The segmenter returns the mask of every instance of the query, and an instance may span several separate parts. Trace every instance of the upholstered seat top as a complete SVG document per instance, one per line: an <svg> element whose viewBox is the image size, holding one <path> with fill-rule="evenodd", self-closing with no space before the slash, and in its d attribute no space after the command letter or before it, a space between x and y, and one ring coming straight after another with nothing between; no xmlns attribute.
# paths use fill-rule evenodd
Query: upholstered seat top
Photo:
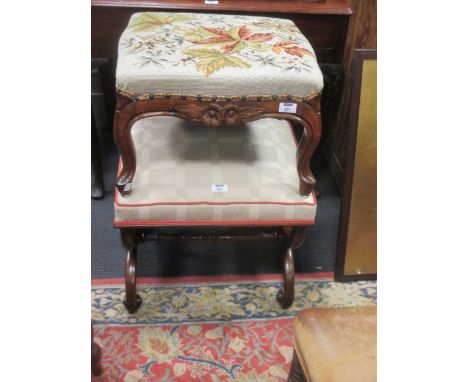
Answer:
<svg viewBox="0 0 468 382"><path fill-rule="evenodd" d="M315 382L377 382L376 367L376 327L377 323L376 306L336 308L323 308L307 309L300 312L294 321L294 344L295 350L307 380Z"/></svg>
<svg viewBox="0 0 468 382"><path fill-rule="evenodd" d="M116 78L117 89L122 93L140 98L185 96L192 97L225 97L229 98L246 97L269 99L283 98L306 99L313 97L323 89L323 78L312 47L292 21L285 19L232 15L184 13L160 13L146 12L133 14L119 42Z"/></svg>
<svg viewBox="0 0 468 382"><path fill-rule="evenodd" d="M125 197L115 192L115 226L188 225L254 225L313 224L316 211L316 201L313 193L305 198L299 194L299 180L296 167L296 142L290 124L285 120L264 119L241 126L224 126L212 128L172 117L149 117L136 122L132 129L137 159L137 166L131 194Z"/></svg>

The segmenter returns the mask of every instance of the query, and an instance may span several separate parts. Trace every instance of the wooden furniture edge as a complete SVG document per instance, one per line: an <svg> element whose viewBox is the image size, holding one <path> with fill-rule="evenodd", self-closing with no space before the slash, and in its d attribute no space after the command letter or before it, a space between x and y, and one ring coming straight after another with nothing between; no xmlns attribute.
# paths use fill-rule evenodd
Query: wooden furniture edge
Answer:
<svg viewBox="0 0 468 382"><path fill-rule="evenodd" d="M358 129L360 100L362 81L362 72L364 60L368 60L377 59L377 49L354 49L351 71L352 84L351 95L351 108L349 122L350 127L348 137L346 154L347 158L342 180L342 198L339 222L337 248L335 266L335 273L334 277L335 281L346 281L373 280L377 279L377 273L365 274L346 274L344 273L349 220L352 191L356 150L356 144Z"/></svg>
<svg viewBox="0 0 468 382"><path fill-rule="evenodd" d="M301 1L271 1L263 0L252 2L247 0L233 1L232 0L226 1L220 0L220 4L212 5L205 4L202 0L196 1L192 0L178 1L124 0L91 0L91 7L112 7L173 10L221 11L256 12L284 13L287 8L287 13L335 15L352 15L352 5L343 0L328 1L324 3Z"/></svg>

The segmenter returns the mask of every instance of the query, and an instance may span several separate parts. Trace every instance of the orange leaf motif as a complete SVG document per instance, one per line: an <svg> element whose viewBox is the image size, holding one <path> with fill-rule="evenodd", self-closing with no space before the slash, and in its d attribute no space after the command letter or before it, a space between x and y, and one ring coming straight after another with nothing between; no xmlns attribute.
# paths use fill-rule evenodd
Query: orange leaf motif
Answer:
<svg viewBox="0 0 468 382"><path fill-rule="evenodd" d="M212 38L203 39L198 41L194 41L195 44L206 44L217 43L228 42L232 40L230 37L210 37Z"/></svg>
<svg viewBox="0 0 468 382"><path fill-rule="evenodd" d="M196 44L203 44L230 43L222 48L225 53L232 51L237 45L240 41L249 42L263 42L271 40L273 37L273 33L252 33L248 27L245 25L239 28L238 33L239 39L235 38L236 36L231 35L227 32L221 28L209 27L204 26L203 28L209 32L216 35L218 37L211 37L199 40L193 42Z"/></svg>
<svg viewBox="0 0 468 382"><path fill-rule="evenodd" d="M221 36L227 37L231 38L230 37L222 28L211 27L208 27L204 26L203 28L208 31L214 34Z"/></svg>
<svg viewBox="0 0 468 382"><path fill-rule="evenodd" d="M241 39L243 39L247 36L251 34L253 34L252 33L248 27L244 25L239 28L238 34Z"/></svg>
<svg viewBox="0 0 468 382"><path fill-rule="evenodd" d="M302 58L303 57L306 55L308 55L313 56L312 52L304 48L299 47L295 46L296 47L286 48L284 49L286 53L297 56Z"/></svg>
<svg viewBox="0 0 468 382"><path fill-rule="evenodd" d="M271 33L252 33L248 27L246 26L242 26L239 30L238 34L240 39L245 41L258 42L263 42L271 40L273 38L273 34Z"/></svg>
<svg viewBox="0 0 468 382"><path fill-rule="evenodd" d="M287 53L291 55L294 55L302 58L306 55L314 56L312 52L304 48L297 46L297 43L286 41L284 42L279 42L274 45L272 49L273 52L277 54L281 53L281 50L283 50Z"/></svg>
<svg viewBox="0 0 468 382"><path fill-rule="evenodd" d="M225 53L227 53L231 51L238 45L239 41L235 41L234 43L225 45L222 47L222 51Z"/></svg>
<svg viewBox="0 0 468 382"><path fill-rule="evenodd" d="M233 41L232 37L227 34L222 28L202 27L206 30L220 37L212 37L204 39L197 41L193 42L196 44L203 44L220 43Z"/></svg>
<svg viewBox="0 0 468 382"><path fill-rule="evenodd" d="M289 42L278 42L273 46L272 51L277 54L280 54L282 49L282 48L286 47L290 47L295 46Z"/></svg>

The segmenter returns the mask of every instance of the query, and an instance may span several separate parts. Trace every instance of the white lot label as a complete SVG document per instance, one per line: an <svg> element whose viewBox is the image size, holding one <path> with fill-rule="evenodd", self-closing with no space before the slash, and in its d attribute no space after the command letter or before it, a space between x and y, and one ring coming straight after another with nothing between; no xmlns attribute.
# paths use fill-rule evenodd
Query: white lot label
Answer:
<svg viewBox="0 0 468 382"><path fill-rule="evenodd" d="M226 184L212 184L212 192L227 192L228 190L228 185Z"/></svg>
<svg viewBox="0 0 468 382"><path fill-rule="evenodd" d="M218 5L219 3L219 1L217 0L205 0L204 3L210 5Z"/></svg>
<svg viewBox="0 0 468 382"><path fill-rule="evenodd" d="M279 108L279 112L290 113L295 113L297 108L297 104L295 103L280 103Z"/></svg>

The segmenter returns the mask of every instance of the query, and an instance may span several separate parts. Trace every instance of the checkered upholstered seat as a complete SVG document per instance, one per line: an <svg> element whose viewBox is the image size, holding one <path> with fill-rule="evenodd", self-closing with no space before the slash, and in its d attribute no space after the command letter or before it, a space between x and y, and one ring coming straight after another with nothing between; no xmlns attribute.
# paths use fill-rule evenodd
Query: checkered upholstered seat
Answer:
<svg viewBox="0 0 468 382"><path fill-rule="evenodd" d="M241 126L226 126L211 128L172 117L148 117L136 122L132 130L137 156L137 167L131 194L124 198L116 191L115 208L115 226L200 225L310 224L314 222L316 210L316 201L313 193L305 199L298 192L299 181L296 166L296 141L290 124L285 120L264 119ZM215 192L212 186L222 184L225 191Z"/></svg>
<svg viewBox="0 0 468 382"><path fill-rule="evenodd" d="M323 78L312 47L292 21L284 19L235 15L225 15L182 13L158 13L146 12L133 15L119 42L118 61L116 76L117 89L120 93L139 98L178 97L213 97L267 99L282 97L304 100L313 97L323 89Z"/></svg>

